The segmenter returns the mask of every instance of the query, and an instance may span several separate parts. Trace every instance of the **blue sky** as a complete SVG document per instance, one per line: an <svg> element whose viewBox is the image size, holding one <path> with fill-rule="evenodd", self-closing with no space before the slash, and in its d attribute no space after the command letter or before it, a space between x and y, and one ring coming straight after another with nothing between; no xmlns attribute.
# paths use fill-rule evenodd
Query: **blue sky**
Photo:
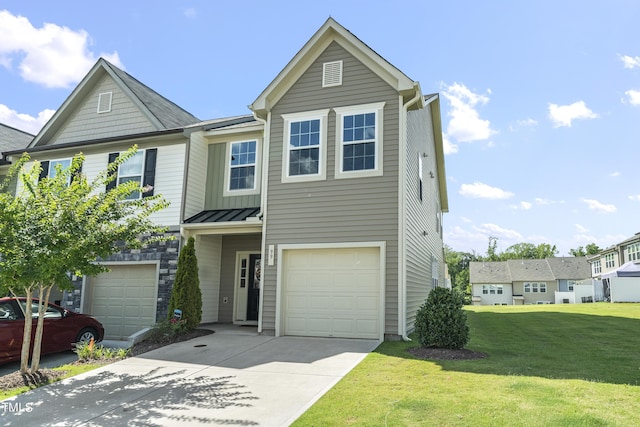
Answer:
<svg viewBox="0 0 640 427"><path fill-rule="evenodd" d="M420 1L410 2L327 0L320 2L284 1L184 1L34 2L3 0L0 4L0 122L35 134L101 55L202 120L250 113L247 108L330 15L408 76L420 82L423 92L441 95L450 212L444 218L445 243L457 250L485 253L489 236L497 237L499 251L519 242L555 244L563 256L571 249L594 242L604 248L639 232L640 188L637 150L640 116L640 2L630 0L592 1Z"/></svg>

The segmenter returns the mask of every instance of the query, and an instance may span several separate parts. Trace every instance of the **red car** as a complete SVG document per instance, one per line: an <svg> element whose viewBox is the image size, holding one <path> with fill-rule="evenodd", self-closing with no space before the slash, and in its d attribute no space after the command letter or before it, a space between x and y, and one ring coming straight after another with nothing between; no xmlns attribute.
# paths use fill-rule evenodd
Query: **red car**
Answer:
<svg viewBox="0 0 640 427"><path fill-rule="evenodd" d="M74 343L93 339L97 342L102 341L104 334L104 326L94 318L88 315L75 313L54 304L49 303L45 313L41 355L75 349ZM19 303L23 309L26 305L26 298L0 298L0 363L20 360L24 329L24 315ZM38 313L38 300L34 298L32 306L33 326L32 332L35 336Z"/></svg>

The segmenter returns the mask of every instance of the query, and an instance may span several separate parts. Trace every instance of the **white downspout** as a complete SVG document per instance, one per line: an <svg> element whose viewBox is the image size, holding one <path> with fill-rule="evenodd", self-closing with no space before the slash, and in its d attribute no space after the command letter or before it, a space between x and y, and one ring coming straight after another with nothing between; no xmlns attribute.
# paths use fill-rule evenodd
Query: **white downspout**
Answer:
<svg viewBox="0 0 640 427"><path fill-rule="evenodd" d="M399 311L399 330L402 340L407 341L412 341L407 335L406 312L407 291L406 284L406 267L405 263L406 253L405 219L406 213L406 185L407 179L406 175L407 165L407 117L409 107L420 100L422 96L418 83L414 83L414 87L416 94L414 97L402 105L402 110L400 115L399 152L400 156L399 167L399 189L398 193L399 201L398 262Z"/></svg>
<svg viewBox="0 0 640 427"><path fill-rule="evenodd" d="M269 167L270 124L271 111L267 113L267 119L262 119L255 111L253 115L256 120L264 125L262 153L262 165L261 195L260 210L258 217L262 219L261 253L261 257L263 265L260 280L259 308L258 323L257 333L262 333L263 322L264 290L264 267L266 251L266 247L267 201L267 195Z"/></svg>

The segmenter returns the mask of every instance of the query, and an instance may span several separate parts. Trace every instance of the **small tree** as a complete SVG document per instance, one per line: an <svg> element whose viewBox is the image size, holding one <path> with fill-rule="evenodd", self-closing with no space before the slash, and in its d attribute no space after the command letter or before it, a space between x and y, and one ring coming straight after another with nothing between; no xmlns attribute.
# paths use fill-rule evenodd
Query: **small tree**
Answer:
<svg viewBox="0 0 640 427"><path fill-rule="evenodd" d="M53 175L39 180L41 167L38 161L29 169L24 168L30 157L26 154L11 168L7 177L0 186L0 293L26 297L24 329L20 372L36 372L39 368L44 319L51 289L57 287L62 290L72 289L70 275L96 275L109 269L95 261L122 250L123 246L134 248L166 238L162 234L166 229L151 222L148 216L169 205L160 195L138 198L130 196L149 190L141 188L139 182L129 181L105 192L106 185L115 179L115 173L120 165L134 155L137 150L135 146L122 154L92 181L88 182L81 169L85 157L81 154L75 155L68 169L57 166ZM28 365L32 333L32 299L35 295L39 299L38 315L30 369ZM14 196L7 192L7 187L17 175L23 184L22 192Z"/></svg>
<svg viewBox="0 0 640 427"><path fill-rule="evenodd" d="M173 317L174 310L179 308L182 312L182 317L185 321L187 329L194 329L200 324L202 312L202 298L199 280L197 259L195 251L195 239L190 237L185 246L181 249L178 261L176 276L173 286L169 303L169 318Z"/></svg>
<svg viewBox="0 0 640 427"><path fill-rule="evenodd" d="M461 349L469 342L469 328L466 323L467 318L463 308L464 295L456 289L450 290L446 288L438 287L431 291L426 301L419 309L416 316L415 327L421 346L454 349Z"/></svg>

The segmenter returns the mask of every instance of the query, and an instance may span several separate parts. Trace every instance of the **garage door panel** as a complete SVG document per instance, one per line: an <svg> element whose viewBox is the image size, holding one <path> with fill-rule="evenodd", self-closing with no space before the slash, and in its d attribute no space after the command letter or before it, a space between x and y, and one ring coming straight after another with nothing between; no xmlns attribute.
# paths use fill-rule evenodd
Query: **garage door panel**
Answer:
<svg viewBox="0 0 640 427"><path fill-rule="evenodd" d="M105 339L123 339L144 328L155 324L157 290L157 273L156 266L152 264L137 264L133 265L119 265L111 266L111 271L102 274L89 280L90 291L89 312L105 326Z"/></svg>
<svg viewBox="0 0 640 427"><path fill-rule="evenodd" d="M380 338L380 261L379 248L354 248L299 250L286 250L283 254L283 309L284 333L288 335Z"/></svg>

